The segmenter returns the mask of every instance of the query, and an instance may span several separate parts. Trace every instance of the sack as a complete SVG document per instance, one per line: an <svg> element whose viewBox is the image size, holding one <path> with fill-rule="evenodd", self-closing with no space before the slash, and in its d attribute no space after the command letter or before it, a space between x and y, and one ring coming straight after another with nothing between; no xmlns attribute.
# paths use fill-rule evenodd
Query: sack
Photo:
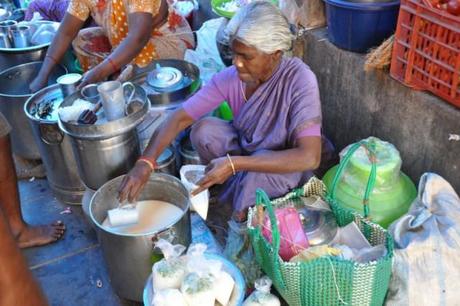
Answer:
<svg viewBox="0 0 460 306"><path fill-rule="evenodd" d="M256 207L249 210L248 217L248 231L257 261L268 276L273 280L273 284L290 306L311 305L382 305L387 291L391 274L393 251L393 240L387 231L380 226L369 221L364 217L355 212L343 208L338 205L334 197L334 189L326 196L324 184L316 178L312 178L303 188L295 189L283 198L270 201L263 190L257 190ZM278 227L276 223L273 208L295 206L301 196L308 197L314 195L321 196L331 207L338 225L342 227L354 221L372 246L384 244L387 250L386 255L375 261L367 263L359 263L352 261L338 258L322 257L309 262L293 263L285 262L279 257L280 239ZM263 206L266 208L272 221L273 240L271 244L262 236L261 227L258 222L258 208ZM371 176L369 190L365 194L370 194L375 176ZM341 176L342 171L338 171L336 175ZM365 196L364 203L369 199Z"/></svg>
<svg viewBox="0 0 460 306"><path fill-rule="evenodd" d="M389 230L394 237L396 245L393 272L386 304L391 305L460 305L460 285L459 281L460 275L460 199L450 184L437 174L425 173L420 179L418 196L412 205L408 213L397 220L390 226Z"/></svg>
<svg viewBox="0 0 460 306"><path fill-rule="evenodd" d="M294 25L299 25L307 29L312 29L320 27L326 25L325 7L322 0L279 0L279 7L290 23Z"/></svg>

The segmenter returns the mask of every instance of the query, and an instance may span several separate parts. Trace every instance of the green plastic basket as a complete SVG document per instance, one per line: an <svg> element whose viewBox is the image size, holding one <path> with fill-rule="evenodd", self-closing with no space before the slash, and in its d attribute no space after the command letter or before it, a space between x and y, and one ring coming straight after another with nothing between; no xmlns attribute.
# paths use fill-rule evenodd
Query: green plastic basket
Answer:
<svg viewBox="0 0 460 306"><path fill-rule="evenodd" d="M334 198L334 192L326 195L324 184L316 178L312 178L304 187L294 190L282 198L271 201L263 190L257 190L256 207L249 210L248 219L248 231L257 261L265 272L272 280L274 285L283 298L292 306L309 305L382 305L387 291L391 275L394 243L392 238L386 230L355 212L344 209L338 205ZM323 257L307 262L292 263L283 261L278 254L280 246L280 236L274 212L274 207L294 206L299 197L303 196L307 197L314 195L320 196L329 203L336 218L338 225L342 227L354 220L371 245L385 244L388 253L377 261L362 263L331 257ZM269 243L263 236L261 228L257 220L258 210L261 205L265 207L271 220L273 243ZM367 187L371 190L375 179L371 174ZM351 157L354 151L352 147L349 153ZM338 170L337 177L342 174ZM365 197L363 204L367 203ZM360 146L356 146L355 150Z"/></svg>

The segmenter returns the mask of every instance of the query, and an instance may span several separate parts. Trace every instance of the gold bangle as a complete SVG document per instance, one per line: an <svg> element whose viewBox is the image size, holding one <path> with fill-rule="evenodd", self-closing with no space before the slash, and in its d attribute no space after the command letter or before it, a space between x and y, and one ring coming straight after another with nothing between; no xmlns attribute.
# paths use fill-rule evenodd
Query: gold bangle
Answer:
<svg viewBox="0 0 460 306"><path fill-rule="evenodd" d="M235 167L233 163L229 154L227 152L227 156L226 154L228 160L229 160L232 170L233 175L234 175L236 174Z"/></svg>
<svg viewBox="0 0 460 306"><path fill-rule="evenodd" d="M146 163L150 168L152 172L153 171L155 170L155 167L151 161L145 158L140 158L136 161L138 162L142 162Z"/></svg>

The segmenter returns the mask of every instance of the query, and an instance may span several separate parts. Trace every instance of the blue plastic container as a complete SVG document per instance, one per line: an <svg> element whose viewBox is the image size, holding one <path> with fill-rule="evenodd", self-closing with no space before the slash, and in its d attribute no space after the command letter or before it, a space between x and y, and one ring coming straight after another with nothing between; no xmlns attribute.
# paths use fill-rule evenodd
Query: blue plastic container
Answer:
<svg viewBox="0 0 460 306"><path fill-rule="evenodd" d="M355 2L340 0L325 0L329 40L335 45L340 48L361 53L367 52L371 48L380 45L383 41L394 33L396 27L400 1L380 2Z"/></svg>

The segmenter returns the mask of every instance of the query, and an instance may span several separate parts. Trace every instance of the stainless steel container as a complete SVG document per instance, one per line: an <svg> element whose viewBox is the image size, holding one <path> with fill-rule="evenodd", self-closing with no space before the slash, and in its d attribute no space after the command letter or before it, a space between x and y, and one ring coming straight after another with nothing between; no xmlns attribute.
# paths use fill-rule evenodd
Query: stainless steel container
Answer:
<svg viewBox="0 0 460 306"><path fill-rule="evenodd" d="M90 204L90 213L91 221L95 224L97 234L110 277L111 283L118 295L124 298L137 301L142 301L143 288L152 268L152 259L156 253L153 249L153 244L158 237L168 237L172 243L187 246L191 243L190 204L189 196L186 189L178 179L170 175L155 173L149 179L140 195L138 200L160 200L174 204L183 211L183 215L169 226L159 231L142 234L122 234L113 232L101 225L107 216L107 211L118 206L117 191L124 176L118 177L104 184L94 195Z"/></svg>
<svg viewBox="0 0 460 306"><path fill-rule="evenodd" d="M150 104L146 96L145 92L140 86L136 86L136 90L135 99L144 102L143 107L137 111L122 118L113 121L102 123L98 123L91 125L83 125L76 122L65 122L59 119L59 126L62 131L70 137L80 176L84 184L91 189L96 190L109 180L123 174L127 173L133 166L140 154L140 147L136 127L143 119L149 108ZM60 107L71 106L75 100L83 98L80 92L77 92L67 97Z"/></svg>
<svg viewBox="0 0 460 306"><path fill-rule="evenodd" d="M29 90L29 85L36 77L43 62L33 62L16 66L8 69L0 73L0 110L12 126L11 136L13 153L27 159L39 159L40 155L24 110L24 102L32 96ZM67 72L65 68L61 66L56 66L51 75L48 84L53 84L59 76Z"/></svg>
<svg viewBox="0 0 460 306"><path fill-rule="evenodd" d="M174 176L178 176L178 172L176 166L176 155L174 151L174 148L170 147L169 147L164 150L162 154L158 157L157 162L158 167L156 171L159 172L172 175Z"/></svg>
<svg viewBox="0 0 460 306"><path fill-rule="evenodd" d="M45 167L49 184L52 191L56 198L60 201L68 204L81 205L82 197L85 189L79 177L76 163L72 149L69 137L60 131L57 122L58 117L57 112L59 104L63 101L63 95L58 83L45 88L37 92L27 100L24 106L24 110L29 120L33 134ZM41 103L47 103L52 106L50 111L47 116L41 116L36 112L37 108Z"/></svg>
<svg viewBox="0 0 460 306"><path fill-rule="evenodd" d="M74 93L77 89L76 89L82 78L82 75L77 73L69 73L58 78L56 81L60 86L64 97L66 97Z"/></svg>
<svg viewBox="0 0 460 306"><path fill-rule="evenodd" d="M192 144L188 135L185 135L185 136L181 138L179 143L178 150L179 152L181 165L194 164L200 165L202 163L199 156L197 151L193 148Z"/></svg>

